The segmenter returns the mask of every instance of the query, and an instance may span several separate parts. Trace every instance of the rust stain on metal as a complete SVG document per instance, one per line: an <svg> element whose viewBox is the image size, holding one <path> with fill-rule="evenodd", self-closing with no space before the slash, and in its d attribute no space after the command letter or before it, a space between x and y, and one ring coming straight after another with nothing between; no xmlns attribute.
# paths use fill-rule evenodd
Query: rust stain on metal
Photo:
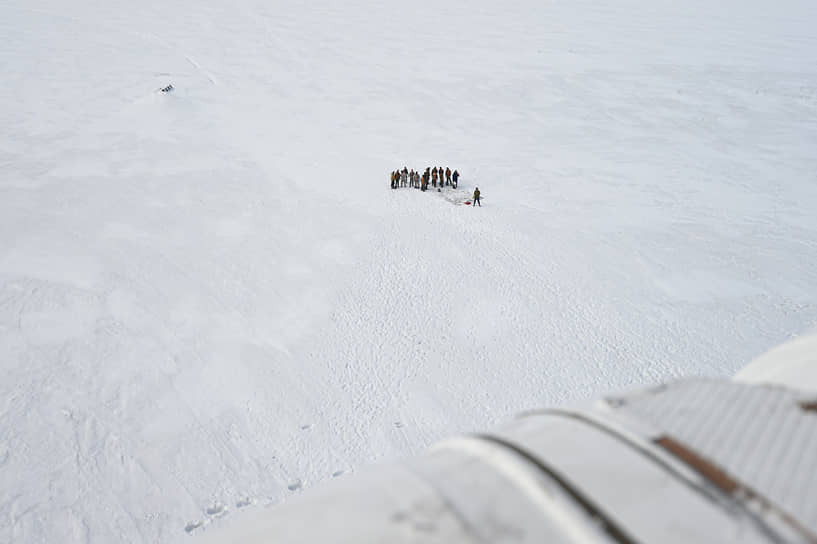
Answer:
<svg viewBox="0 0 817 544"><path fill-rule="evenodd" d="M676 440L668 436L664 435L654 440L655 443L669 452L695 470L712 483L725 492L732 494L740 488L740 484L721 469L688 447Z"/></svg>
<svg viewBox="0 0 817 544"><path fill-rule="evenodd" d="M800 406L803 411L806 411L813 412L817 413L817 400L813 400L815 401L809 401L800 403Z"/></svg>
<svg viewBox="0 0 817 544"><path fill-rule="evenodd" d="M723 491L731 495L738 491L743 495L759 502L779 515L783 521L806 538L808 542L817 543L817 536L801 521L753 489L742 484L711 462L680 442L666 435L664 435L654 440L655 444L663 448ZM817 412L817 402L800 404L803 409Z"/></svg>

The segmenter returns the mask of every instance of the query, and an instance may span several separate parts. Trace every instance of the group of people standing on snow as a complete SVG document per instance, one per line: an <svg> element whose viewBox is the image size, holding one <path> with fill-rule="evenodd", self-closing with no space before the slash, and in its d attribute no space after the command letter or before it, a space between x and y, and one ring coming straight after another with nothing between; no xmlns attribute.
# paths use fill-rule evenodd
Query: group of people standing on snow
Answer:
<svg viewBox="0 0 817 544"><path fill-rule="evenodd" d="M434 167L435 168L428 167L421 175L419 171L409 170L405 167L403 169L392 172L390 181L392 190L402 187L416 188L426 192L430 183L433 188L448 186L456 189L458 184L459 174L457 170L451 171L450 168Z"/></svg>

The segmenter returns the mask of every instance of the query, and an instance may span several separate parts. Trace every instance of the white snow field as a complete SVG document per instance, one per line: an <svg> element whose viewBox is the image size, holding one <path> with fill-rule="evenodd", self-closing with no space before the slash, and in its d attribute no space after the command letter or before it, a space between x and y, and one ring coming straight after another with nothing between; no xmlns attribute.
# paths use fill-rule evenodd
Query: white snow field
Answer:
<svg viewBox="0 0 817 544"><path fill-rule="evenodd" d="M0 543L195 542L212 522L240 523L240 510L284 500L309 486L373 462L414 453L437 439L504 421L521 409L566 403L682 375L730 376L758 353L817 325L817 3L812 0L660 0L376 1L148 0L4 0L0 13ZM389 189L388 172L404 167L456 167L463 175L458 193ZM477 185L485 196L482 209L459 205Z"/></svg>

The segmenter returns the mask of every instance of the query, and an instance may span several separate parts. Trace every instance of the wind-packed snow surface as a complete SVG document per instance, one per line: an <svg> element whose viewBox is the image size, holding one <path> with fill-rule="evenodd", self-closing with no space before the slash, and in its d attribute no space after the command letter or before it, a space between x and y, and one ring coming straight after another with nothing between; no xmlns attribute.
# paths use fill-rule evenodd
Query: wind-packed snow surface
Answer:
<svg viewBox="0 0 817 544"><path fill-rule="evenodd" d="M192 542L216 517L232 523L245 505L275 503L313 484L378 460L413 453L441 437L491 425L524 408L567 402L681 375L730 375L758 353L817 324L817 5L813 1L593 0L350 2L232 0L64 1L8 0L0 12L0 542ZM456 167L463 175L458 193L389 189L388 172L404 167ZM485 196L482 209L460 204L477 185Z"/></svg>

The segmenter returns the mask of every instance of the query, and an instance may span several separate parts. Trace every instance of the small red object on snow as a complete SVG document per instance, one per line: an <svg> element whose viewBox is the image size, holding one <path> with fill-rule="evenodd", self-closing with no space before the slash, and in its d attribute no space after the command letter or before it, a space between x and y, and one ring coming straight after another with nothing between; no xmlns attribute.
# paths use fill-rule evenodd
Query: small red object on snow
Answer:
<svg viewBox="0 0 817 544"><path fill-rule="evenodd" d="M471 205L471 201L465 201L465 205Z"/></svg>

